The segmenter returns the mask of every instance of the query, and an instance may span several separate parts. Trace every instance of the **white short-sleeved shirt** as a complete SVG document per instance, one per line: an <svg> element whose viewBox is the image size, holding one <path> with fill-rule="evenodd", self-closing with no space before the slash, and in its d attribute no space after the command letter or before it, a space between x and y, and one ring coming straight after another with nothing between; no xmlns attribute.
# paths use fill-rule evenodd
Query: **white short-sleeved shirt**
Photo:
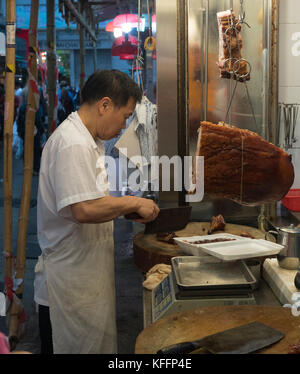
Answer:
<svg viewBox="0 0 300 374"><path fill-rule="evenodd" d="M108 195L109 191L105 166L105 150L104 143L99 139L94 140L87 128L82 122L77 112L73 112L55 131L48 140L43 150L40 170L37 207L37 219L38 241L43 253L52 252L79 227L79 223L73 218L70 205L78 202L96 199ZM40 272L36 274L34 285L35 291L34 299L38 304L48 306L48 299L45 275Z"/></svg>

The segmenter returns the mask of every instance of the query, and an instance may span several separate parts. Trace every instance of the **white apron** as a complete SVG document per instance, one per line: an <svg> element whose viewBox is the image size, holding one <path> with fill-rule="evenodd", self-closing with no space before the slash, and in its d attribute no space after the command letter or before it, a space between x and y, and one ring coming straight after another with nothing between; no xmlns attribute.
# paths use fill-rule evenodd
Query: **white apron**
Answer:
<svg viewBox="0 0 300 374"><path fill-rule="evenodd" d="M115 304L114 260L113 221L107 223L97 224L81 224L74 234L64 240L62 245L49 254L40 256L39 262L36 271L40 270L42 265L45 272L47 285L52 329L54 353L69 354L108 354L117 353L117 338Z"/></svg>

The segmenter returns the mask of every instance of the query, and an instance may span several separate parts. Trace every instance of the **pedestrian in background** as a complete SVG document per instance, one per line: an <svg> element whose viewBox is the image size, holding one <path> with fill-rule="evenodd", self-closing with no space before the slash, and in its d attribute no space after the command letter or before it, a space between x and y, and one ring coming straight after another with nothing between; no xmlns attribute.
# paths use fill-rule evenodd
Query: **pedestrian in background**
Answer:
<svg viewBox="0 0 300 374"><path fill-rule="evenodd" d="M44 127L42 123L40 112L41 111L37 110L35 116L34 152L33 173L34 175L38 175L40 167L40 162L42 150L41 143L41 138L45 131ZM23 90L23 100L18 112L17 123L17 129L19 137L21 138L24 145L25 133L26 113L27 105L28 87L26 86ZM24 160L24 152L22 157Z"/></svg>

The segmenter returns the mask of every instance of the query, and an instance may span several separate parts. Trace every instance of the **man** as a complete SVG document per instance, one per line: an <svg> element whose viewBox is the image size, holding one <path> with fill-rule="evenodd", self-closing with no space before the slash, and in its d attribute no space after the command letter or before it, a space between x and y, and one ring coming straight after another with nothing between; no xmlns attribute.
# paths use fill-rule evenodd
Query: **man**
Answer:
<svg viewBox="0 0 300 374"><path fill-rule="evenodd" d="M35 291L35 300L39 306L39 312L42 353L52 353L51 328L54 353L116 353L117 342L116 335L114 268L113 219L128 213L137 212L142 218L137 221L144 223L151 221L157 217L159 209L153 201L131 196L117 197L109 196L109 189L105 172L105 150L103 141L117 136L126 125L126 119L133 113L136 103L141 101L141 91L134 81L124 73L115 70L95 72L87 81L82 90L82 104L79 110L73 113L59 126L48 140L44 148L41 163L38 197L38 238L42 253L36 266Z"/></svg>

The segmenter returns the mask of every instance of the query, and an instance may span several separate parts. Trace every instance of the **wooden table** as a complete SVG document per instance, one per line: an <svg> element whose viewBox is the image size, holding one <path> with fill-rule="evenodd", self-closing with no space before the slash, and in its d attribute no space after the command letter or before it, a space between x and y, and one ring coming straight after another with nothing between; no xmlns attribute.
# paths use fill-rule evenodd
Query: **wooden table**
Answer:
<svg viewBox="0 0 300 374"><path fill-rule="evenodd" d="M216 306L214 307L204 307L168 316L159 320L152 324L141 332L136 340L135 351L136 354L153 354L163 347L180 342L196 340L206 336L248 323L258 321L285 333L285 337L279 342L257 353L272 354L284 354L289 353L291 344L292 345L300 342L300 317L293 316L290 309L281 307L271 306Z"/></svg>
<svg viewBox="0 0 300 374"><path fill-rule="evenodd" d="M136 235L133 241L134 262L141 271L145 273L156 264L164 263L165 264L171 264L171 258L177 256L182 256L186 255L177 244L171 244L159 241L156 237L156 234L145 234L142 232ZM207 235L210 228L210 222L191 222L182 230L176 232L177 237L187 237L197 235ZM235 235L239 235L243 232L247 232L256 239L265 239L265 233L258 229L252 227L232 224L226 224L225 231L218 231L215 233L229 233Z"/></svg>

